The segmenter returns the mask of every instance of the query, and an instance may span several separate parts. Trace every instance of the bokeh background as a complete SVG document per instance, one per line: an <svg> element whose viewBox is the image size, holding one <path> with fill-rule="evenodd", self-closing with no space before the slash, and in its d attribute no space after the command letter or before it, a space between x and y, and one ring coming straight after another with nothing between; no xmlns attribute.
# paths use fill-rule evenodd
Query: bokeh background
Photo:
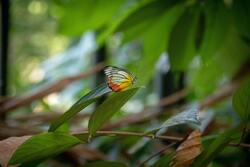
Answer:
<svg viewBox="0 0 250 167"><path fill-rule="evenodd" d="M9 22L7 30L2 28L1 36L8 34L7 40L2 40L2 50L7 49L7 53L1 52L1 76L6 76L1 78L1 105L10 104L14 108L2 108L0 138L4 139L11 136L19 136L36 133L47 130L51 121L59 116L81 97L98 85L105 82L105 77L102 71L104 65L112 65L125 68L136 75L138 79L136 85L144 87L113 117L109 129L140 132L160 126L162 122L185 106L201 103L205 106L208 122L202 134L207 135L217 134L234 126L242 121L232 106L232 95L239 86L239 82L243 80L249 76L250 44L250 4L248 0L116 0L10 0L1 3L2 11L2 27ZM96 160L112 160L122 162L130 166L135 166L155 152L159 151L166 143L162 141L130 137L113 138L108 136L98 138L89 144L79 147L43 162L40 166L80 166ZM249 163L249 150L238 147L225 147L210 163L211 167L233 166L232 167L244 166ZM87 127L89 113L105 98L85 109L71 121L60 128L61 131L78 131ZM167 131L167 135L184 136L190 132L192 128L186 125L180 125ZM160 164L161 157L156 157L147 162L147 166ZM221 97L209 103L209 97L221 93ZM173 102L162 100L175 93ZM49 87L53 90L42 96L43 89ZM19 105L14 104L32 95L32 97ZM155 114L149 116L142 114L149 110ZM77 75L89 73L89 75L82 77ZM247 134L244 142L249 142ZM124 121L118 125L114 123ZM142 119L132 120L136 117ZM37 93L39 97L33 97ZM78 76L74 79L69 77Z"/></svg>

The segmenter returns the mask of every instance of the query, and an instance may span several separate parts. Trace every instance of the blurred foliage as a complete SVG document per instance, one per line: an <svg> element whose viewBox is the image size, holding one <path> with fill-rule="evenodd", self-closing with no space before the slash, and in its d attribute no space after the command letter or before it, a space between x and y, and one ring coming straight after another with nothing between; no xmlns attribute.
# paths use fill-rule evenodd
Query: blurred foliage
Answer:
<svg viewBox="0 0 250 167"><path fill-rule="evenodd" d="M247 123L249 120L250 109L249 105L250 101L250 81L249 79L245 81L235 93L233 97L233 105L235 109L235 110L241 118L244 123Z"/></svg>
<svg viewBox="0 0 250 167"><path fill-rule="evenodd" d="M42 85L64 77L80 73L92 67L98 48L105 47L107 56L106 63L118 66L124 66L138 77L137 85L147 87L138 92L135 97L121 108L122 104L129 100L132 94L121 96L125 98L118 106L112 109L111 102L106 101L97 108L98 114L91 122L95 126L93 133L116 112L114 121L132 112L139 112L146 106L154 104L158 101L155 91L155 81L157 63L162 55L168 56L168 72L177 77L183 74L183 81L190 93L185 102L189 104L200 100L217 91L224 84L241 75L240 71L250 60L250 1L246 0L146 0L41 0L11 0L10 59L10 86L10 95L20 95L28 91L36 91ZM212 118L215 125L209 126L207 133L218 135L216 139L204 141L205 150L196 163L197 166L202 166L202 163L214 166L231 166L227 162L220 160L240 152L242 157L230 159L236 167L246 163L250 152L237 149L230 149L230 155L226 154L228 150L225 145L233 139L233 135L238 134L234 128L236 124L242 123L239 118L245 123L249 120L249 82L240 87L233 96L233 108L231 98L212 108L213 112ZM120 161L130 166L135 166L156 151L166 143L151 140L145 141L135 137L118 137L116 138L98 138L93 140L93 146L106 154L109 160ZM61 92L53 94L23 109L21 114L28 112L39 112L59 110L64 111L80 97L91 90L93 83L93 79L84 79L73 84ZM162 122L168 119L173 113L163 113L159 119L153 118L138 124L128 125L120 130L145 132L149 129L154 129L162 126ZM150 160L147 165L156 166L165 166L171 160L167 155ZM183 125L174 129L170 128L169 134L186 135L188 127ZM42 157L50 156L63 151L64 147L56 153L52 144L53 148L47 151ZM85 100L82 105L74 111L70 118L85 107ZM114 162L95 162L99 164L115 164L120 167L125 165ZM108 99L113 98L114 102L119 102L120 95L112 95ZM87 127L86 121L82 121L79 126ZM43 146L57 138L50 141L42 141ZM59 125L69 120L63 119ZM100 119L104 122L94 122ZM91 107L86 110L93 111ZM94 162L88 166L94 166ZM218 134L225 129L224 133ZM101 107L107 103L106 107Z"/></svg>
<svg viewBox="0 0 250 167"><path fill-rule="evenodd" d="M56 26L57 22L53 16L49 14L50 6L50 1L32 1L12 0L11 3L10 16L11 14L10 47L10 59L11 63L10 72L10 90L11 94L20 93L29 88L30 85L38 82L43 79L43 74L40 65L41 62L62 51L68 46L69 42L69 37L56 33Z"/></svg>

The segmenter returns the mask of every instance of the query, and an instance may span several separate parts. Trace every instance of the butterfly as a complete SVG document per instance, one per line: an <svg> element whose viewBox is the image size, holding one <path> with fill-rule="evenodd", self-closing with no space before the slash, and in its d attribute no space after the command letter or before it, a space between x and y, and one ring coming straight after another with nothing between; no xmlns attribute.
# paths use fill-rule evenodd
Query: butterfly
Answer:
<svg viewBox="0 0 250 167"><path fill-rule="evenodd" d="M104 72L107 77L107 84L110 89L115 92L118 92L123 90L131 86L135 83L136 79L136 76L124 69L113 66L107 66L104 68Z"/></svg>

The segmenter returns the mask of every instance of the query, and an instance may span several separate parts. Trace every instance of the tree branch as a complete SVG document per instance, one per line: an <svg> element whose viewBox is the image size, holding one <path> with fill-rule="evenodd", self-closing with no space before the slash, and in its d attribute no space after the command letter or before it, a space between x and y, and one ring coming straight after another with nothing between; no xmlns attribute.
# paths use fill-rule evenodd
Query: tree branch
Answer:
<svg viewBox="0 0 250 167"><path fill-rule="evenodd" d="M179 142L183 140L185 138L181 137L171 136L161 135L157 135L145 133L136 132L122 131L97 131L96 133L97 135L108 136L121 136L138 137L144 137L154 139L158 139L170 141L175 142ZM242 143L239 144L239 143L230 142L228 145L234 147L245 147L250 148L250 144ZM88 135L89 133L89 131L83 131L79 133L77 132L71 133L74 135Z"/></svg>
<svg viewBox="0 0 250 167"><path fill-rule="evenodd" d="M162 113L160 112L156 112L152 110L149 109L152 108L160 106L166 106L177 102L182 99L188 95L188 91L187 89L183 89L161 100L160 101L157 105L147 108L143 111L139 113L132 114L125 116L119 120L109 123L103 126L102 130L108 130L116 128L133 123L139 123L144 121L148 119L153 119L151 118L157 117ZM199 109L201 110L212 106L224 100L232 95L234 91L238 88L242 80L242 78L237 78L239 79L230 82L221 87L218 91L211 95L207 97L199 103ZM176 111L176 109L167 109L168 112L172 110ZM165 112L164 110L161 112Z"/></svg>
<svg viewBox="0 0 250 167"><path fill-rule="evenodd" d="M60 117L60 116L64 114L61 112L43 112L39 113L34 113L27 115L23 115L17 116L13 118L10 120L11 122L14 121L15 123L26 122L28 121L29 123L29 125L37 125L43 123L43 124L46 123L51 122L51 121L56 119ZM90 115L90 113L79 113L74 117L72 118L72 122L76 123L77 122L82 121L84 119L89 117Z"/></svg>
<svg viewBox="0 0 250 167"><path fill-rule="evenodd" d="M53 83L49 85L42 88L36 92L32 92L27 94L20 97L14 97L2 102L0 108L1 108L0 112L0 116L1 115L7 112L18 108L29 104L36 100L40 99L52 93L61 91L62 90L73 82L78 80L89 76L100 71L104 68L104 64L100 63L102 64L98 64L87 72L84 72L74 76L67 77L63 79L56 81Z"/></svg>
<svg viewBox="0 0 250 167"><path fill-rule="evenodd" d="M149 161L153 158L160 155L164 154L166 151L167 150L177 144L179 142L174 142L168 145L164 148L150 156L145 160L141 163L140 163L138 167L142 167Z"/></svg>
<svg viewBox="0 0 250 167"><path fill-rule="evenodd" d="M200 107L199 105L200 110L207 108L215 104L224 100L232 95L234 91L238 88L242 80L240 79L241 80L236 80L232 81L228 84L225 85L218 90L218 91L211 95L207 97L202 101L200 103Z"/></svg>

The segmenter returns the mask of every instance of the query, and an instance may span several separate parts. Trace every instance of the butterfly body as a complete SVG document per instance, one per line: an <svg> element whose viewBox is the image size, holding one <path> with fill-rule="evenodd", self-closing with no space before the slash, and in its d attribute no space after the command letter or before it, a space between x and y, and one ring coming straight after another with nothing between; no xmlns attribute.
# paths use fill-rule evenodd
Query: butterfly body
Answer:
<svg viewBox="0 0 250 167"><path fill-rule="evenodd" d="M112 91L117 92L121 91L133 85L136 79L136 77L132 74L126 70L124 69L112 66L106 66L104 70L105 73L107 77L107 83L109 87Z"/></svg>

